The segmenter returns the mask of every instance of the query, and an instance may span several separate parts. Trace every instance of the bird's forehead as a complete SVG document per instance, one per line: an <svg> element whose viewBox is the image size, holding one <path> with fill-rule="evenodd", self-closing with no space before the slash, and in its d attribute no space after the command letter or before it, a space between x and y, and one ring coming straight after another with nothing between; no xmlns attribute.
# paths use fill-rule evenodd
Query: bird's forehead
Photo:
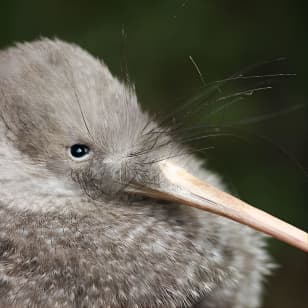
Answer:
<svg viewBox="0 0 308 308"><path fill-rule="evenodd" d="M123 86L117 79L113 77L105 65L80 48L63 42L45 40L27 44L19 45L15 48L10 49L0 57L1 74L0 78L8 86L14 87L14 93L21 95L26 99L29 97L28 104L42 105L44 104L62 109L68 107L72 110L76 109L78 98L80 104L84 105L92 103L92 107L103 108L107 108L113 105L108 103L112 98L115 104L121 101L119 98L124 91Z"/></svg>
<svg viewBox="0 0 308 308"><path fill-rule="evenodd" d="M0 73L0 87L5 87L6 105L11 104L9 110L15 113L21 112L26 114L33 123L39 126L43 123L42 119L50 123L49 127L57 125L66 129L71 129L79 134L86 131L85 121L93 134L123 128L127 131L134 128L139 129L147 119L142 113L138 105L134 91L112 76L107 67L102 63L77 46L58 41L44 40L29 44L23 44L9 50L0 57L0 64L2 73Z"/></svg>

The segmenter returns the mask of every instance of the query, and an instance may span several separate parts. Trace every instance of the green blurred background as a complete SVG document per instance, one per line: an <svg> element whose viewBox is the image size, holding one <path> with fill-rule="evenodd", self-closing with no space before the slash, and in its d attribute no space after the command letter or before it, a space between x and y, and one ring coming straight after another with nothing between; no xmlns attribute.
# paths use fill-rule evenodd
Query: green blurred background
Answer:
<svg viewBox="0 0 308 308"><path fill-rule="evenodd" d="M308 180L299 163L306 172L308 168L308 111L307 104L308 90L307 86L308 72L307 2L298 0L278 1L199 0L121 1L68 1L52 0L0 1L0 47L4 48L18 41L33 40L41 36L56 37L77 43L105 61L113 73L123 79L127 66L131 82L135 83L139 98L143 106L151 112L164 115L177 109L191 98L199 94L201 98L194 104L176 114L174 121L183 122L185 128L203 124L197 132L207 134L206 127L222 127L236 137L225 137L207 138L194 143L195 148L215 146L214 150L198 153L208 160L209 167L221 173L232 191L251 203L307 230L308 224ZM274 258L280 266L266 284L266 293L263 307L295 308L308 307L308 282L307 255L275 240L269 240L269 247ZM207 87L209 82L238 74L242 71L246 75L296 73L296 77L264 78L221 83L219 88ZM248 89L269 86L273 86L272 90L257 92L236 103L232 99L214 100ZM202 74L201 78L192 62L196 63ZM260 136L266 137L270 142L261 141ZM277 59L271 63L262 63ZM277 60L283 56L285 60ZM275 116L267 118L268 114Z"/></svg>

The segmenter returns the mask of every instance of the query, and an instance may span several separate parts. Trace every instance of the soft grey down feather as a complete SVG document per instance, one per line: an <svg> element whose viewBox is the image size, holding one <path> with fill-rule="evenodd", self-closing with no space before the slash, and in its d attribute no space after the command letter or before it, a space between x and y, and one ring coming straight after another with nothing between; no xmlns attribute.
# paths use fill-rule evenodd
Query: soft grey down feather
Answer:
<svg viewBox="0 0 308 308"><path fill-rule="evenodd" d="M249 228L220 217L181 205L126 195L122 189L131 181L155 183L158 179L154 161L174 156L183 151L183 147L177 144L165 133L155 134L156 124L140 107L133 88L120 82L113 77L105 65L77 46L57 40L43 39L32 43L24 43L0 52L0 307L68 307L190 307L253 308L260 307L263 277L269 273L271 267L263 236ZM192 173L223 189L219 178L204 168L196 158L185 154L172 159ZM91 149L91 156L87 161L77 162L69 158L68 149L75 143L87 144Z"/></svg>

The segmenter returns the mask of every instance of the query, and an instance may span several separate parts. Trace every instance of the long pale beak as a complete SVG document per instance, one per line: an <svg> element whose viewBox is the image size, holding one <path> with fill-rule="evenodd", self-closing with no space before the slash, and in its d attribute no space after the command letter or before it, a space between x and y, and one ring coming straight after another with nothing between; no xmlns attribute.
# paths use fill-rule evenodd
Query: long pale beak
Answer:
<svg viewBox="0 0 308 308"><path fill-rule="evenodd" d="M289 244L302 250L308 253L308 234L305 232L281 220L270 215L263 211L253 207L246 203L202 181L190 174L182 168L170 162L165 161L159 164L162 174L162 180L163 184L158 187L138 187L134 192L149 196L158 199L173 201L190 206L194 207L223 216L251 227Z"/></svg>

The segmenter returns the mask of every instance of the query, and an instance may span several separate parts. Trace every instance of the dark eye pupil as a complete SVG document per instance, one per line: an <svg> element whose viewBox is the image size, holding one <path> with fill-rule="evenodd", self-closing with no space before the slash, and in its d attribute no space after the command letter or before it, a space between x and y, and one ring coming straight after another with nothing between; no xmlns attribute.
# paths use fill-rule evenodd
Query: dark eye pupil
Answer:
<svg viewBox="0 0 308 308"><path fill-rule="evenodd" d="M88 154L89 152L89 148L85 145L80 144L76 144L72 146L70 150L73 157L80 158Z"/></svg>

